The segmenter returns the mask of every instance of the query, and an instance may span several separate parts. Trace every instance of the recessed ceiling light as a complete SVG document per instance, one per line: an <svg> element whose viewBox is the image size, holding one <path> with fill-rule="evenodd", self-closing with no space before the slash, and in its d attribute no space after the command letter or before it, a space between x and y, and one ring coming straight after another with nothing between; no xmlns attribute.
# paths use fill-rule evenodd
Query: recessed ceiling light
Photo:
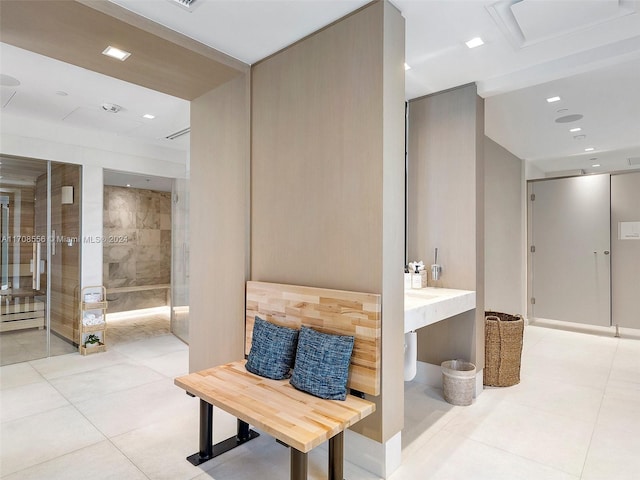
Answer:
<svg viewBox="0 0 640 480"><path fill-rule="evenodd" d="M593 147L588 147L587 149L586 147L584 151L586 152L590 152L595 150L595 148Z"/></svg>
<svg viewBox="0 0 640 480"><path fill-rule="evenodd" d="M479 37L475 37L470 40L465 42L468 48L473 49L471 48L475 48L484 44L484 41Z"/></svg>
<svg viewBox="0 0 640 480"><path fill-rule="evenodd" d="M594 168L602 166L599 164L592 164L593 169Z"/></svg>
<svg viewBox="0 0 640 480"><path fill-rule="evenodd" d="M569 130L569 131L573 133L581 131L581 128L580 127L576 127Z"/></svg>
<svg viewBox="0 0 640 480"><path fill-rule="evenodd" d="M131 187L131 185L130 184L126 184L126 187Z"/></svg>
<svg viewBox="0 0 640 480"><path fill-rule="evenodd" d="M127 59L131 54L132 53L110 46L108 46L102 53L110 57L123 61Z"/></svg>
<svg viewBox="0 0 640 480"><path fill-rule="evenodd" d="M155 117L154 115L150 114L145 114L144 113L143 118L148 119L154 119Z"/></svg>
<svg viewBox="0 0 640 480"><path fill-rule="evenodd" d="M410 70L411 68L410 64L409 66L405 61L404 66L405 71Z"/></svg>
<svg viewBox="0 0 640 480"><path fill-rule="evenodd" d="M561 100L562 99L558 96L554 96L546 99L547 102L549 103L553 103Z"/></svg>

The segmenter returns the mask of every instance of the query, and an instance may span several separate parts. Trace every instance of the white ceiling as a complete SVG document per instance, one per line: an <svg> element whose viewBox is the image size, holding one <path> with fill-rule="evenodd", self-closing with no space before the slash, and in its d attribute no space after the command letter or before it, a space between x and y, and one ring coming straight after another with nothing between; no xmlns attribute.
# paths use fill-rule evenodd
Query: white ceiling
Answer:
<svg viewBox="0 0 640 480"><path fill-rule="evenodd" d="M406 18L406 61L412 68L406 72L406 94L409 99L476 81L480 95L486 98L486 133L509 150L547 172L587 166L590 158L611 159L610 170L624 168L625 155L637 156L640 143L640 89L634 86L640 84L640 0L391 0ZM194 12L189 12L173 4L172 0L110 0L117 4L248 63L254 63L367 3L360 0L196 0ZM164 98L170 106L153 121L157 126L167 114L174 122L157 128L141 121L140 115L160 103L130 84L123 85L122 96L115 95L115 80L104 77L101 82L85 80L90 73L67 65L68 75L62 83L56 81L65 71L51 75L51 65L22 59L17 56L12 64L6 63L3 46L2 72L26 79L18 89L34 88L33 97L21 104L11 101L1 114L38 116L51 121L73 112L65 121L97 126L95 122L113 117L97 116L96 108L103 101L122 104L128 111L118 114L123 123L107 127L121 138L138 136L145 141L151 141L184 127L189 112L176 99ZM567 132L570 125L554 123L560 108L585 115L581 125L587 138L580 142ZM470 51L463 42L480 35L486 44ZM561 95L562 102L548 105L544 99L551 95ZM584 155L582 142L597 149L590 155ZM69 91L69 97L55 99L55 90ZM64 105L73 95L79 98L74 106ZM171 147L188 148L184 137L183 144L173 143ZM24 69L40 82L33 85ZM6 109L25 105L19 112Z"/></svg>
<svg viewBox="0 0 640 480"><path fill-rule="evenodd" d="M109 0L114 3L238 59L248 64L252 64L278 51L366 4L371 0L195 0L193 11L188 11L178 5L172 0Z"/></svg>
<svg viewBox="0 0 640 480"><path fill-rule="evenodd" d="M527 88L487 98L485 102L486 121L484 130L488 136L519 157L528 160L543 171L583 169L589 172L599 172L631 168L627 158L640 155L640 58ZM556 118L575 114L583 115L582 119L567 123L555 123ZM559 102L549 103L545 99L556 95L562 97ZM569 132L574 128L582 128L577 132ZM590 152L585 152L585 148L595 148ZM591 166L600 163L600 168Z"/></svg>
<svg viewBox="0 0 640 480"><path fill-rule="evenodd" d="M167 192L172 192L173 179L149 175L141 175L111 170L104 170L103 181L104 185L135 188Z"/></svg>
<svg viewBox="0 0 640 480"><path fill-rule="evenodd" d="M20 84L16 86L2 86L0 92L3 124L23 124L26 118L36 124L59 130L88 130L110 137L116 142L127 141L131 139L157 147L185 152L188 148L188 135L170 141L164 137L188 126L190 106L187 101L129 83L6 44L0 43L0 63L2 73L18 80ZM101 108L105 102L123 107L118 113L109 113ZM143 118L143 114L151 114L156 117L151 120Z"/></svg>

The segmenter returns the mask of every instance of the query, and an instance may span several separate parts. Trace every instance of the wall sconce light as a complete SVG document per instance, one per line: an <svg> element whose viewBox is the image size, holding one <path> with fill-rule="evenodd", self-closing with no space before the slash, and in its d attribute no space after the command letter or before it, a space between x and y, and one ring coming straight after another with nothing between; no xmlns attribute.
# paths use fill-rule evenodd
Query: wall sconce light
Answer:
<svg viewBox="0 0 640 480"><path fill-rule="evenodd" d="M63 205L66 204L73 204L73 186L62 186L61 197L61 202Z"/></svg>

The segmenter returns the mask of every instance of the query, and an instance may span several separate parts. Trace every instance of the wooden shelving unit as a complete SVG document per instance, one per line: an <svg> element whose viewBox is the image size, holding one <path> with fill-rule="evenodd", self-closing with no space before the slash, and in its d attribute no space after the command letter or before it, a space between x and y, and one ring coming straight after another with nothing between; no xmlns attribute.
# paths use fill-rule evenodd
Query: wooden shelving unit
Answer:
<svg viewBox="0 0 640 480"><path fill-rule="evenodd" d="M79 352L84 355L106 351L106 313L107 309L106 290L104 286L90 286L83 288L81 292L80 309L80 339ZM86 313L95 312L101 316L102 322L97 324L85 325L85 321ZM101 340L99 345L86 347L85 344L87 336L91 334L96 334Z"/></svg>

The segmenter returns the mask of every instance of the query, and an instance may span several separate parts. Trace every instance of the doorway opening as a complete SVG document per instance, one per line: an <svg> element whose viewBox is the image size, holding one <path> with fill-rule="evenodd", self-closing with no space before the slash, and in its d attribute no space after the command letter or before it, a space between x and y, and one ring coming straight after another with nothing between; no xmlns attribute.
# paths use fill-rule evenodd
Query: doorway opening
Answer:
<svg viewBox="0 0 640 480"><path fill-rule="evenodd" d="M176 238L183 230L174 231L176 220L184 225L187 210L176 211L175 179L110 170L104 170L103 216L103 283L107 290L109 343L114 344L125 343L155 336L173 333L186 342L187 331L186 324L173 328L173 312L172 303L174 282L184 291L187 278L171 278L177 264L182 265L184 258L173 251L172 245L177 242L179 254L184 250L184 238Z"/></svg>

